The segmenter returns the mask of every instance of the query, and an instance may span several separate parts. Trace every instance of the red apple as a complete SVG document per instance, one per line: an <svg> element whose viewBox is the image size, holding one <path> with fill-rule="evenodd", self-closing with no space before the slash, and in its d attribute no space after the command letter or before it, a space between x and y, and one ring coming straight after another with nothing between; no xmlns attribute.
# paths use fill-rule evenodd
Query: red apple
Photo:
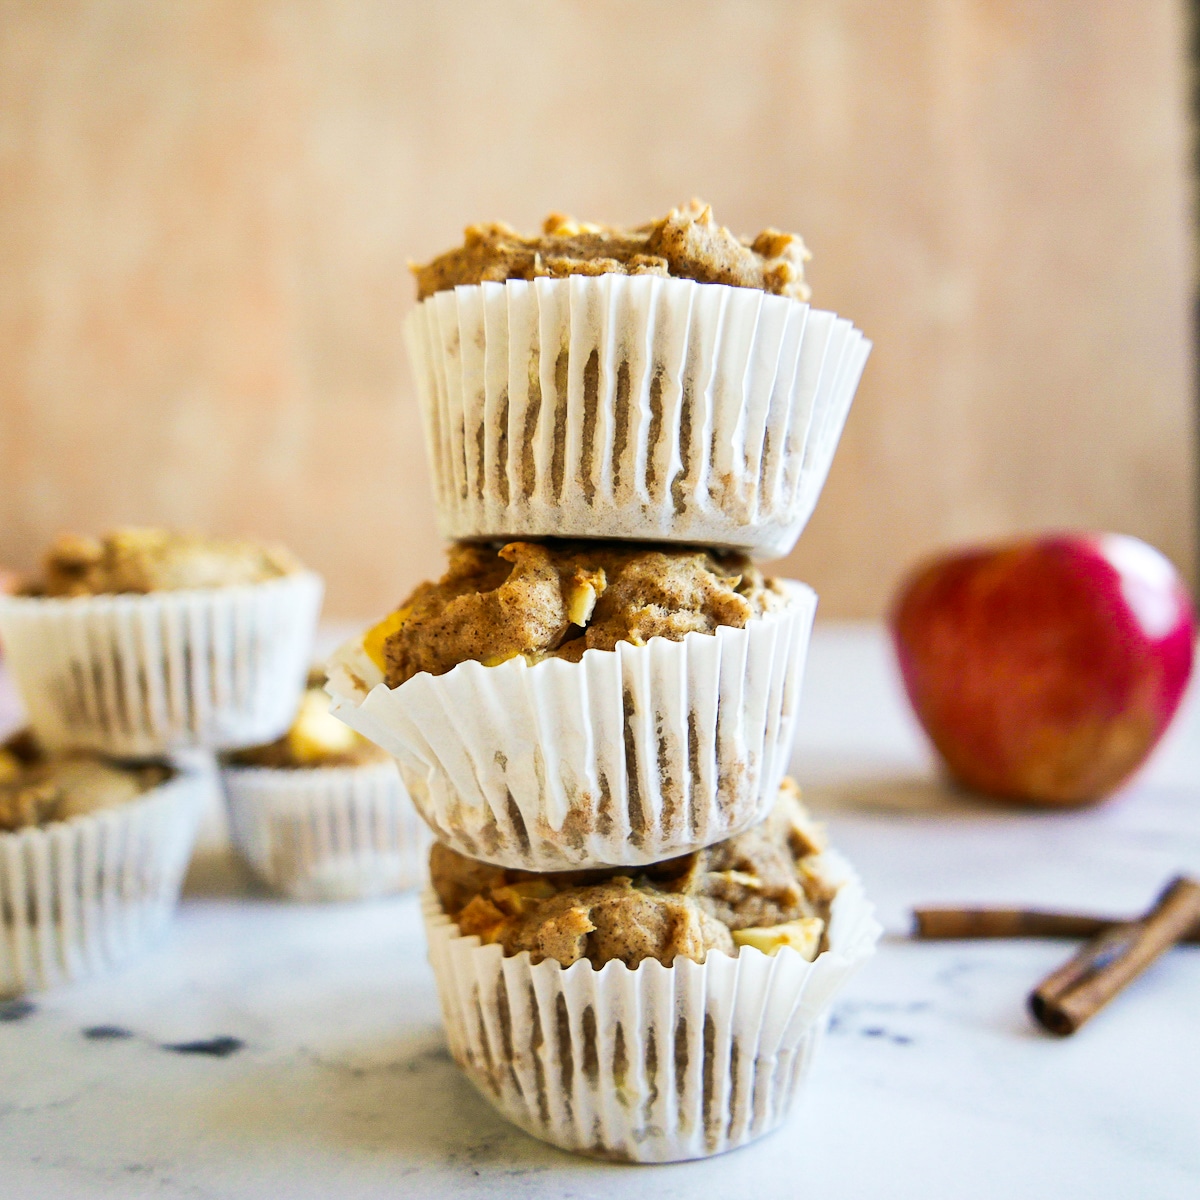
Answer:
<svg viewBox="0 0 1200 1200"><path fill-rule="evenodd" d="M951 553L920 568L900 590L891 615L892 633L907 693L920 721L954 777L973 790L1038 805L1071 805L1096 801L1117 789L1146 759L1178 709L1192 668L1196 631L1194 607L1174 567L1158 550L1135 538L1112 534L1064 534Z"/></svg>

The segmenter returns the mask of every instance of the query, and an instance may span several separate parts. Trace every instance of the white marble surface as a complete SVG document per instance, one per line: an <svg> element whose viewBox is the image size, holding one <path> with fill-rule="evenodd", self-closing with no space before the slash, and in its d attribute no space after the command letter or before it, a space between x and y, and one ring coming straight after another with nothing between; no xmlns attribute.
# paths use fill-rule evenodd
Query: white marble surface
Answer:
<svg viewBox="0 0 1200 1200"><path fill-rule="evenodd" d="M1026 991L1070 951L1065 943L914 944L903 936L911 904L950 901L1079 906L1117 913L1143 908L1165 879L1182 868L1200 874L1200 697L1197 692L1142 779L1100 810L1079 814L1024 814L997 810L941 789L901 700L878 629L824 626L814 644L795 768L841 848L857 862L891 932L840 1004L804 1110L781 1132L747 1149L705 1163L649 1168L615 1166L571 1158L506 1126L460 1077L444 1049L414 901L410 898L362 906L300 907L255 894L212 839L194 869L178 921L165 944L117 975L33 999L31 1011L7 1007L0 1022L0 1197L329 1198L470 1196L542 1198L820 1197L824 1200L1197 1197L1200 1188L1200 949L1176 949L1072 1040L1056 1041L1038 1033L1023 1013ZM219 1036L242 1044L224 1057L167 1048ZM103 1026L128 1036L88 1037L83 1031Z"/></svg>

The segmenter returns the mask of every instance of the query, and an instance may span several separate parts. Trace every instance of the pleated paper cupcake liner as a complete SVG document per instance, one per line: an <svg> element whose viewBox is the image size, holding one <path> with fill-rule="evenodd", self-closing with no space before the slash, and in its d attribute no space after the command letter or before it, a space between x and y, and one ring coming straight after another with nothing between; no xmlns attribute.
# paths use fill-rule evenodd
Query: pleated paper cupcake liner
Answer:
<svg viewBox="0 0 1200 1200"><path fill-rule="evenodd" d="M255 873L273 889L298 900L355 900L385 895L415 887L424 880L430 836L405 791L394 761L355 766L284 770L262 767L230 766L222 770L234 845Z"/></svg>
<svg viewBox="0 0 1200 1200"><path fill-rule="evenodd" d="M803 668L816 604L815 592L803 584L787 583L788 603L780 611L752 619L745 628L720 627L712 634L690 633L679 643L656 637L643 646L620 642L613 651L588 650L578 663L548 659L531 667L518 658L493 667L466 661L442 676L421 674L390 690L357 641L342 649L329 662L332 712L395 756L412 800L440 841L471 857L512 868L540 871L656 862L731 837L767 815L790 757Z"/></svg>
<svg viewBox="0 0 1200 1200"><path fill-rule="evenodd" d="M323 587L319 576L306 572L258 584L203 590L68 598L0 596L0 633L8 665L37 738L50 749L87 748L120 758L152 757L184 749L235 749L269 742L286 731L295 714L306 676Z"/></svg>
<svg viewBox="0 0 1200 1200"><path fill-rule="evenodd" d="M649 1163L708 1157L743 1145L775 1129L786 1117L811 1067L835 994L873 952L880 929L854 875L845 867L845 880L834 900L827 949L810 963L788 946L771 956L744 946L736 957L712 950L702 965L680 957L670 968L648 959L632 970L617 959L596 969L585 959L565 968L551 959L533 965L527 952L506 958L499 945L481 945L479 937L462 935L431 892L423 899L427 935L450 1051L480 1092L502 1115L536 1137L571 1151L599 1157Z"/></svg>
<svg viewBox="0 0 1200 1200"><path fill-rule="evenodd" d="M213 766L188 768L131 803L35 828L0 833L0 997L65 984L112 967L140 953L164 931L175 910L202 810L213 798L217 782Z"/></svg>
<svg viewBox="0 0 1200 1200"><path fill-rule="evenodd" d="M603 275L461 286L426 298L407 319L406 336L417 379L442 534L455 540L555 536L681 542L743 549L765 558L787 554L812 514L872 344L847 319L759 290L648 276Z"/></svg>

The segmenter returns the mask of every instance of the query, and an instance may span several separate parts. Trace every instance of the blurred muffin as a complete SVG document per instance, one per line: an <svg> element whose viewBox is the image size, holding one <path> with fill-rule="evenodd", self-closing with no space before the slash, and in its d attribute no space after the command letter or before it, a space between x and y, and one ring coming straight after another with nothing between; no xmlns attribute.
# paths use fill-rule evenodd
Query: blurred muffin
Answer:
<svg viewBox="0 0 1200 1200"><path fill-rule="evenodd" d="M285 734L271 743L228 753L222 757L225 765L237 767L264 767L279 770L290 770L361 766L381 762L391 762L391 756L339 720L331 714L329 697L324 690L324 669L311 670L295 720Z"/></svg>
<svg viewBox="0 0 1200 1200"><path fill-rule="evenodd" d="M55 758L44 758L30 734L24 733L0 747L0 831L9 832L28 827L35 827L127 804L166 781L172 772L161 764L123 765L108 762L91 755L71 754Z"/></svg>
<svg viewBox="0 0 1200 1200"><path fill-rule="evenodd" d="M322 581L283 549L167 531L119 530L98 539L62 536L48 549L41 576L16 596L0 596L0 638L31 723L44 743L56 749L86 748L117 757L153 757L183 749L227 749L262 743L283 734L293 716L308 659L322 592Z"/></svg>
<svg viewBox="0 0 1200 1200"><path fill-rule="evenodd" d="M67 534L60 535L45 554L42 578L29 587L32 594L58 597L203 589L260 583L304 570L287 549L157 529L123 529L98 539Z"/></svg>
<svg viewBox="0 0 1200 1200"><path fill-rule="evenodd" d="M234 844L254 873L272 888L297 900L361 899L401 891L416 885L424 875L424 854L430 838L404 790L393 758L329 713L329 698L319 686L324 672L311 677L296 719L285 735L270 744L224 755L222 773Z"/></svg>
<svg viewBox="0 0 1200 1200"><path fill-rule="evenodd" d="M157 764L118 764L83 754L49 755L27 733L0 747L0 971L0 997L65 983L119 963L146 947L162 932L173 914L193 844L198 819L215 783L210 771Z"/></svg>

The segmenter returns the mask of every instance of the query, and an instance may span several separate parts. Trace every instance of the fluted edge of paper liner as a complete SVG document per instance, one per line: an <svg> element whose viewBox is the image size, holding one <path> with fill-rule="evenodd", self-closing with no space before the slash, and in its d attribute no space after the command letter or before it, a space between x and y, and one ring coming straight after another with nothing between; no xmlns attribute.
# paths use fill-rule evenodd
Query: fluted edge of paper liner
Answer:
<svg viewBox="0 0 1200 1200"><path fill-rule="evenodd" d="M10 671L38 740L51 749L81 748L126 758L152 757L187 749L226 750L266 743L285 733L296 713L308 668L323 588L319 575L300 572L271 581L222 588L64 598L0 596L0 634Z"/></svg>
<svg viewBox="0 0 1200 1200"><path fill-rule="evenodd" d="M300 901L366 899L408 890L424 882L430 836L406 792L394 760L353 766L283 769L255 766L225 766L221 773L229 813L232 843L256 875L274 890Z"/></svg>
<svg viewBox="0 0 1200 1200"><path fill-rule="evenodd" d="M162 934L174 914L202 811L214 798L217 785L213 764L198 766L194 755L173 777L130 803L38 827L0 833L0 997L63 985L108 969L136 956Z"/></svg>
<svg viewBox="0 0 1200 1200"><path fill-rule="evenodd" d="M610 275L464 285L426 298L406 319L405 334L417 383L441 532L448 538L583 537L677 542L737 548L768 559L789 553L816 506L872 343L844 317L759 290L670 278Z"/></svg>

